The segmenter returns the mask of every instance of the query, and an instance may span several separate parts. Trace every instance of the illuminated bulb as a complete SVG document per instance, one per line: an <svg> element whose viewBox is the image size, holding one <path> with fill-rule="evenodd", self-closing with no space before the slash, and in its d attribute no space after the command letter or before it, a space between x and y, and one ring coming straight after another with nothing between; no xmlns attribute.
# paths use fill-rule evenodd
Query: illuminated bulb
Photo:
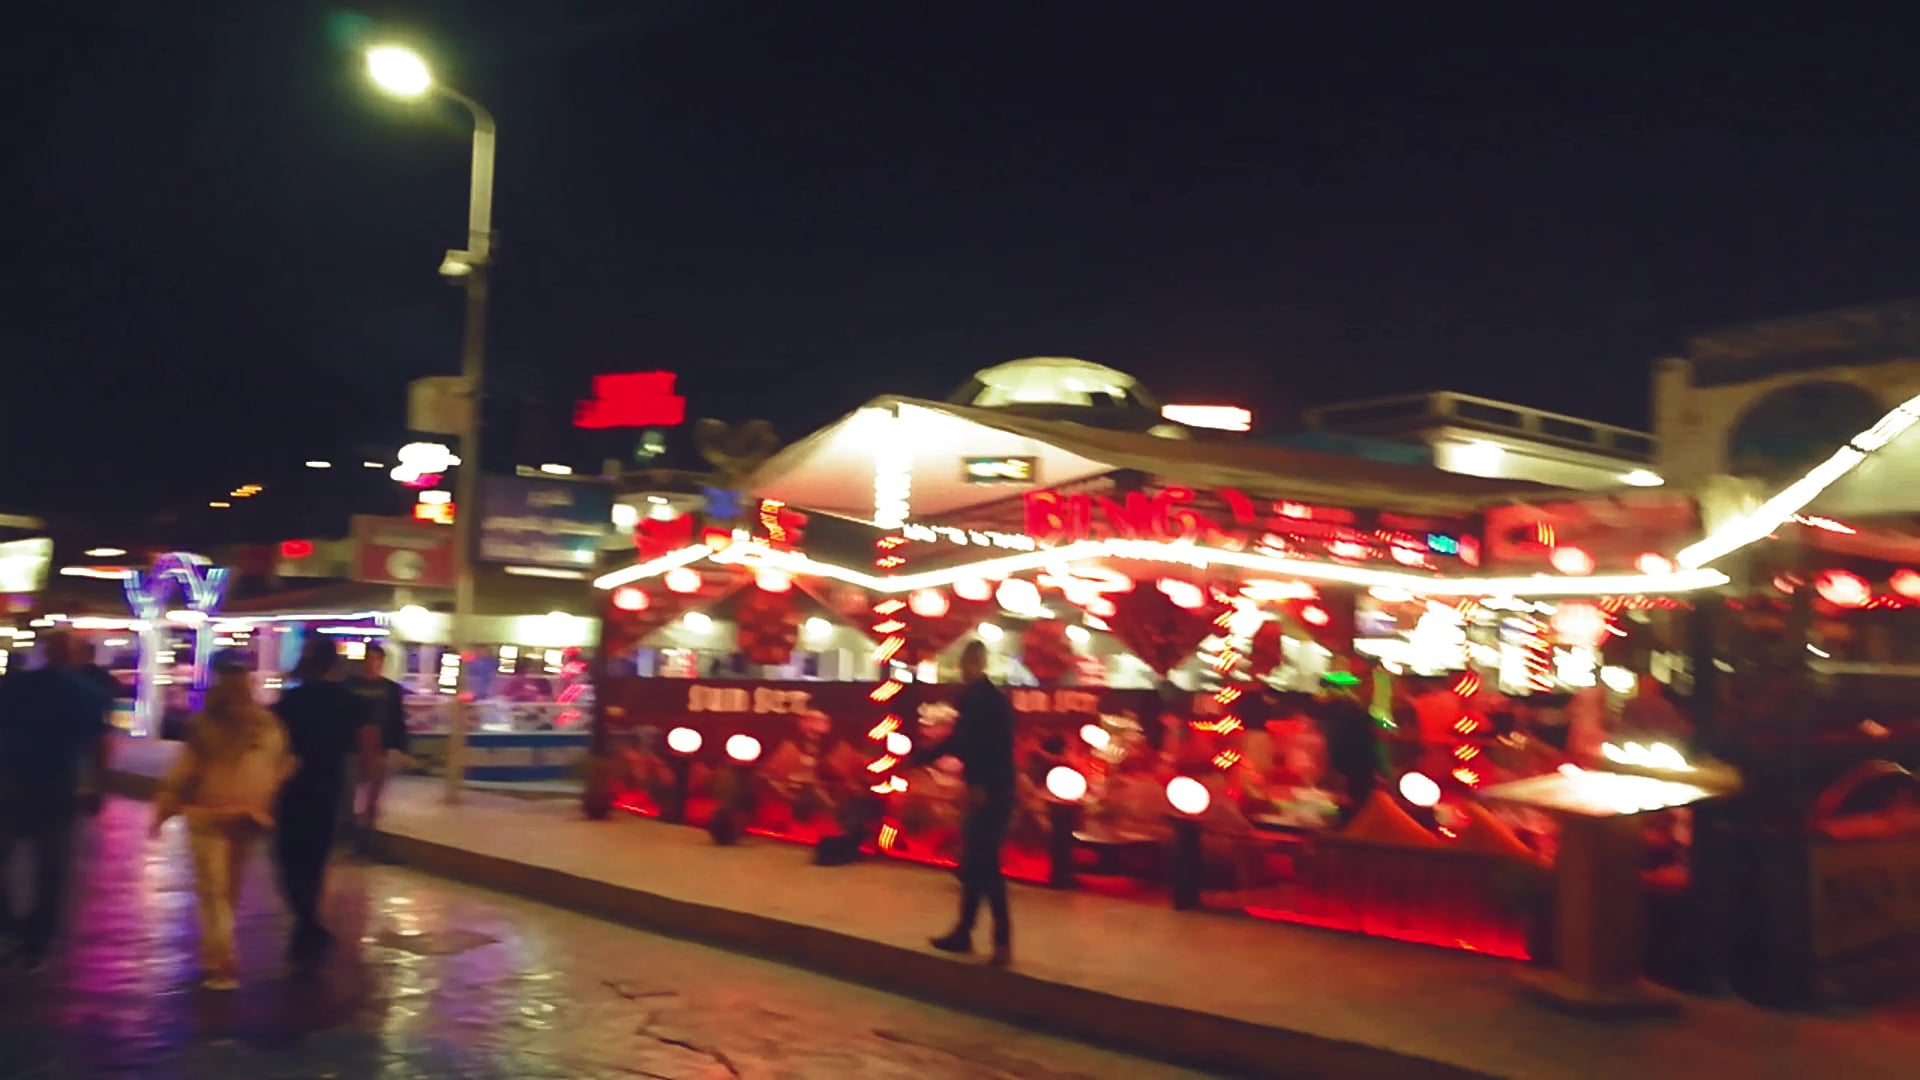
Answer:
<svg viewBox="0 0 1920 1080"><path fill-rule="evenodd" d="M620 610L630 612L637 612L646 610L649 605L649 598L643 590L633 587L623 587L614 591L612 598L613 605Z"/></svg>
<svg viewBox="0 0 1920 1080"><path fill-rule="evenodd" d="M1192 816L1203 814L1210 807L1211 795L1205 785L1193 777L1179 776L1170 780L1166 786L1166 794L1169 804L1177 811Z"/></svg>
<svg viewBox="0 0 1920 1080"><path fill-rule="evenodd" d="M937 589L923 589L914 592L909 596L908 605L913 614L925 618L936 619L946 616L951 606L945 594Z"/></svg>
<svg viewBox="0 0 1920 1080"><path fill-rule="evenodd" d="M1674 568L1672 562L1664 556L1651 552L1647 552L1638 556L1635 564L1637 569L1642 573L1652 575L1664 575L1672 573Z"/></svg>
<svg viewBox="0 0 1920 1080"><path fill-rule="evenodd" d="M1629 694L1636 686L1636 677L1630 669L1618 666L1605 666L1600 669L1599 680L1611 691L1618 694Z"/></svg>
<svg viewBox="0 0 1920 1080"><path fill-rule="evenodd" d="M1864 606L1871 598L1871 588L1862 577L1849 571L1839 570L1826 570L1815 577L1815 588L1821 598L1838 607L1855 608Z"/></svg>
<svg viewBox="0 0 1920 1080"><path fill-rule="evenodd" d="M675 727L668 732L666 739L668 747L675 752L688 755L698 752L703 744L703 737L697 730L686 727Z"/></svg>
<svg viewBox="0 0 1920 1080"><path fill-rule="evenodd" d="M1032 582L1016 578L1010 578L999 585L995 592L995 599L1003 609L1014 613L1033 612L1041 608L1039 590Z"/></svg>
<svg viewBox="0 0 1920 1080"><path fill-rule="evenodd" d="M1082 645L1087 644L1091 638L1090 632L1083 626L1074 625L1066 627L1065 634L1072 643Z"/></svg>
<svg viewBox="0 0 1920 1080"><path fill-rule="evenodd" d="M750 763L758 759L762 751L761 743L756 737L742 733L729 736L725 746L726 755L733 761L744 764Z"/></svg>
<svg viewBox="0 0 1920 1080"><path fill-rule="evenodd" d="M1110 745L1111 735L1104 727L1098 724L1089 723L1083 726L1079 732L1080 736L1085 743L1096 751L1105 749Z"/></svg>
<svg viewBox="0 0 1920 1080"><path fill-rule="evenodd" d="M953 590L956 595L965 600L976 602L984 602L993 595L993 589L990 582L983 578L969 577L954 581Z"/></svg>
<svg viewBox="0 0 1920 1080"><path fill-rule="evenodd" d="M1399 793L1410 804L1421 807L1433 807L1439 802L1441 790L1437 782L1420 772L1409 772L1402 775L1398 784Z"/></svg>
<svg viewBox="0 0 1920 1080"><path fill-rule="evenodd" d="M888 734L885 740L886 749L888 753L897 757L904 757L912 751L912 739L901 731L895 731Z"/></svg>
<svg viewBox="0 0 1920 1080"><path fill-rule="evenodd" d="M1051 769L1046 776L1046 787L1050 795L1064 802L1078 802L1085 796L1088 786L1085 776L1069 766L1061 765Z"/></svg>
<svg viewBox="0 0 1920 1080"><path fill-rule="evenodd" d="M1234 637L1251 637L1266 619L1257 607L1251 605L1238 605L1229 617L1228 630Z"/></svg>
<svg viewBox="0 0 1920 1080"><path fill-rule="evenodd" d="M305 466L310 469L329 469L333 467L331 462L322 460L310 460L305 462Z"/></svg>
<svg viewBox="0 0 1920 1080"><path fill-rule="evenodd" d="M756 572L755 582L757 587L763 591L778 594L790 591L792 584L792 576L785 571L773 568L762 568Z"/></svg>
<svg viewBox="0 0 1920 1080"><path fill-rule="evenodd" d="M1582 548L1571 546L1563 546L1554 548L1549 560L1556 571L1569 576L1586 576L1591 574L1596 566L1592 556Z"/></svg>
<svg viewBox="0 0 1920 1080"><path fill-rule="evenodd" d="M621 503L617 503L612 507L611 516L611 522L617 529L630 530L637 527L641 517L640 511L637 506Z"/></svg>
<svg viewBox="0 0 1920 1080"><path fill-rule="evenodd" d="M689 567L677 567L667 572L663 579L666 586L670 591L680 594L691 594L699 591L703 582L699 572Z"/></svg>
<svg viewBox="0 0 1920 1080"><path fill-rule="evenodd" d="M1103 596L1095 598L1085 605L1085 612L1094 619L1113 618L1117 613L1117 606L1113 600Z"/></svg>
<svg viewBox="0 0 1920 1080"><path fill-rule="evenodd" d="M697 634L707 634L712 628L712 619L703 612L689 612L682 618L683 626L690 632Z"/></svg>
<svg viewBox="0 0 1920 1080"><path fill-rule="evenodd" d="M1658 474L1646 469L1636 469L1619 476L1620 481L1626 485L1638 487L1656 487L1664 485L1665 479Z"/></svg>
<svg viewBox="0 0 1920 1080"><path fill-rule="evenodd" d="M805 635L811 640L821 640L827 638L832 634L833 626L828 620L818 617L810 617L805 621L803 628Z"/></svg>
<svg viewBox="0 0 1920 1080"><path fill-rule="evenodd" d="M1331 621L1331 616L1324 608L1317 605L1308 605L1301 608L1300 613L1301 620L1311 626L1318 627L1326 627Z"/></svg>
<svg viewBox="0 0 1920 1080"><path fill-rule="evenodd" d="M1158 581L1157 588L1178 607L1188 610L1199 609L1205 603L1205 594L1199 587L1191 583L1174 579L1163 578Z"/></svg>
<svg viewBox="0 0 1920 1080"><path fill-rule="evenodd" d="M404 98L419 97L433 85L432 75L424 60L415 51L400 46L384 45L370 49L367 54L368 73L373 82L388 93Z"/></svg>
<svg viewBox="0 0 1920 1080"><path fill-rule="evenodd" d="M1909 599L1920 599L1920 573L1910 568L1903 568L1890 575L1889 586L1894 593Z"/></svg>
<svg viewBox="0 0 1920 1080"><path fill-rule="evenodd" d="M1003 638L1004 632L998 625L991 623L981 623L977 628L977 634L982 641L989 643L996 643Z"/></svg>

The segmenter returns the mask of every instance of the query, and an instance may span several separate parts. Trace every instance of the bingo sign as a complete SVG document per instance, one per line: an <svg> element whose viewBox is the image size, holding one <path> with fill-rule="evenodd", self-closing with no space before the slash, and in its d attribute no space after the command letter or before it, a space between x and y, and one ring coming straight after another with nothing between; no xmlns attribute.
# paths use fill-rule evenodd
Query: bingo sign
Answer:
<svg viewBox="0 0 1920 1080"><path fill-rule="evenodd" d="M484 482L477 557L482 561L560 570L589 571L595 566L602 537L608 532L613 499L611 488L603 483L488 476Z"/></svg>

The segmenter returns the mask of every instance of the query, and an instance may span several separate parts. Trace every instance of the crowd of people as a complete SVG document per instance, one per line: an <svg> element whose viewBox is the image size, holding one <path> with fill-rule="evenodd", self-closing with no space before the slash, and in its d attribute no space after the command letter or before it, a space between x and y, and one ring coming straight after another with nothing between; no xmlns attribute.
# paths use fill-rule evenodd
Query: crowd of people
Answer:
<svg viewBox="0 0 1920 1080"><path fill-rule="evenodd" d="M156 797L152 834L158 837L171 819L182 819L193 861L200 927L203 985L215 991L239 986L233 939L235 911L250 857L269 837L278 884L291 918L287 957L297 972L316 971L335 942L323 919L326 874L343 818L363 840L372 833L391 753L406 750L401 688L383 674L384 650L370 645L360 671L350 671L333 640L317 636L307 641L288 688L270 708L257 701L250 665L238 654L215 657L203 703L188 725L177 756ZM112 690L89 671L77 642L65 633L43 636L43 665L0 678L0 870L10 866L14 849L24 843L31 853L31 899L24 914L12 911L12 888L0 889L0 931L13 941L6 957L33 970L43 965L60 924L74 833L82 818L98 811L106 766Z"/></svg>

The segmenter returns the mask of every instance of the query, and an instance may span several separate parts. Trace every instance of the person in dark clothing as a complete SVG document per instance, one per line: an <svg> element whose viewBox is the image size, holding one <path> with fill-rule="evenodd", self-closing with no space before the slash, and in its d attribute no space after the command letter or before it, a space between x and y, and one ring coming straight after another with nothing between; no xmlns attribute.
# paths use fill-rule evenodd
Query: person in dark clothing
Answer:
<svg viewBox="0 0 1920 1080"><path fill-rule="evenodd" d="M347 686L360 700L367 711L367 721L378 735L379 751L371 764L371 771L363 773L366 792L358 839L363 852L375 829L390 756L407 754L410 743L405 714L405 690L399 683L384 674L386 651L379 643L368 643L361 672L347 680Z"/></svg>
<svg viewBox="0 0 1920 1080"><path fill-rule="evenodd" d="M1364 807L1374 791L1380 762L1375 721L1363 707L1348 694L1334 693L1322 697L1314 706L1313 715L1320 725L1325 743L1329 770L1338 780L1340 794L1345 796L1340 818L1343 825Z"/></svg>
<svg viewBox="0 0 1920 1080"><path fill-rule="evenodd" d="M368 722L366 706L342 683L343 666L333 641L317 636L308 640L293 674L300 684L285 692L274 709L284 725L297 766L277 796L275 853L282 891L295 920L288 956L300 967L311 967L327 952L334 940L319 918L326 868L348 780L348 757L358 753L364 762L378 754L378 733Z"/></svg>
<svg viewBox="0 0 1920 1080"><path fill-rule="evenodd" d="M73 642L66 634L54 633L42 639L46 663L42 668L12 673L0 684L0 869L9 866L15 844L24 841L32 852L33 882L31 905L24 917L13 917L11 888L0 890L0 913L21 939L10 958L32 969L40 968L57 929L64 900L74 823L81 811L98 812L98 793L83 800L77 795L84 756L104 775L106 760L106 700L77 676L73 666Z"/></svg>
<svg viewBox="0 0 1920 1080"><path fill-rule="evenodd" d="M972 950L972 933L983 898L990 905L993 921L993 964L1003 967L1011 962L1011 927L1006 885L999 860L1014 808L1015 780L1013 713L1006 696L986 678L987 651L982 641L970 641L961 654L960 669L965 684L954 703L959 715L947 739L918 750L908 758L913 764L929 764L949 755L962 763L968 803L962 826L962 845L959 863L962 896L958 923L954 931L931 941L936 950L965 954Z"/></svg>

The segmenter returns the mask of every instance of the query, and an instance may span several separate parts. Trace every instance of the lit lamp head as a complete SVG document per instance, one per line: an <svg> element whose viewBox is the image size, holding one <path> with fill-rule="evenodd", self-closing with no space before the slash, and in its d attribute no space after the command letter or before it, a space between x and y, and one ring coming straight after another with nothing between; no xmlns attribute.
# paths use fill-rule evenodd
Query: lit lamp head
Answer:
<svg viewBox="0 0 1920 1080"><path fill-rule="evenodd" d="M367 50L368 77L382 90L395 97L410 99L424 95L434 85L431 72L423 58L415 51L399 45L380 45Z"/></svg>

